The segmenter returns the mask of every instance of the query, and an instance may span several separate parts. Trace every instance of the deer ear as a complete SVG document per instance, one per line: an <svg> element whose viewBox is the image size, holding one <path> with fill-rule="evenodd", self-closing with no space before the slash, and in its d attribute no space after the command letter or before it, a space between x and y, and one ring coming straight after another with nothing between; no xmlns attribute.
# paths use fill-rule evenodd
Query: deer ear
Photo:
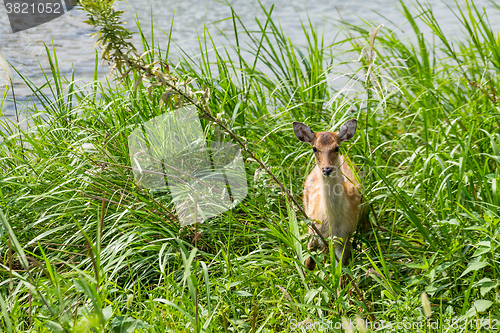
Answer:
<svg viewBox="0 0 500 333"><path fill-rule="evenodd" d="M356 130L357 124L357 120L355 119L351 119L346 122L342 125L337 133L338 136L340 141L342 142L350 140L354 135Z"/></svg>
<svg viewBox="0 0 500 333"><path fill-rule="evenodd" d="M314 132L306 125L302 123L298 122L293 122L293 126L294 132L296 136L300 141L304 142L311 143L313 138L314 138Z"/></svg>

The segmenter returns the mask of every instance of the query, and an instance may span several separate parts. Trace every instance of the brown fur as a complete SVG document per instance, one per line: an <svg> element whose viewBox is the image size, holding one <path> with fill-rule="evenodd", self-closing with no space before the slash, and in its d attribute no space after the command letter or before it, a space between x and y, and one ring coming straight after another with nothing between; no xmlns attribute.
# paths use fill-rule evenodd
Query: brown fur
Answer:
<svg viewBox="0 0 500 333"><path fill-rule="evenodd" d="M352 170L343 156L339 154L337 147L344 141L349 140L354 134L356 122L352 120L343 125L338 132L324 132L314 133L306 125L299 123L294 123L294 129L298 138L304 142L308 142L315 148L316 166L306 179L303 199L305 211L310 219L319 221L320 223L314 222L317 228L325 239L332 235L340 239L335 242L335 255L346 265L350 255L350 238L356 229L357 223L361 213L360 209L361 197L360 186L354 174L358 171L354 165ZM309 231L313 236L308 246L309 250L328 247L315 234L311 227ZM313 270L315 266L315 261L311 257L306 260L305 265L308 269ZM332 173L326 177L324 169L332 168ZM339 137L340 132L343 136Z"/></svg>

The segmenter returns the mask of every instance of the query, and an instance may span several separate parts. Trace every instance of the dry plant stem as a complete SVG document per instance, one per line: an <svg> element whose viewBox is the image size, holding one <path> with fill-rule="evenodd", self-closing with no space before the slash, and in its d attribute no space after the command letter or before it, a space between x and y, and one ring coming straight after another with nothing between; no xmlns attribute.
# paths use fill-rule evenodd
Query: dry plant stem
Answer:
<svg viewBox="0 0 500 333"><path fill-rule="evenodd" d="M364 295L357 285L354 279L348 274L344 274L351 283L354 288L356 292L359 296L361 301L365 304L366 308L371 312L371 306L367 302L364 297ZM368 315L373 323L375 320L375 316L371 313ZM336 253L334 252L335 259L339 262L340 265L341 261L338 257ZM329 252L329 247L325 245L325 249L327 247Z"/></svg>
<svg viewBox="0 0 500 333"><path fill-rule="evenodd" d="M178 220L176 216L166 207L160 203L152 197L150 197L157 205L161 207L166 211L169 218L173 221L174 221ZM134 169L133 168L124 166L118 164L114 164L109 162L97 160L98 161L91 159L89 156L88 158L96 165L113 164L114 166L123 167L130 169ZM98 200L103 200L106 202L112 203L117 205L121 205L120 202L117 202L103 198L86 194L86 193L80 191L80 193L91 198ZM75 124L68 119L64 119L76 127L92 132L91 133L98 135L97 133L91 130L82 127L76 124ZM105 179L101 177L101 179L106 181ZM70 190L70 188L66 187L68 190ZM146 194L148 193L144 191ZM126 192L130 194L132 193ZM103 230L102 227L101 230Z"/></svg>
<svg viewBox="0 0 500 333"><path fill-rule="evenodd" d="M257 303L258 305L257 300L254 304L253 313L252 315L251 326L252 333L256 332L255 331L255 326L257 318L257 309L258 311Z"/></svg>
<svg viewBox="0 0 500 333"><path fill-rule="evenodd" d="M104 223L105 205L105 201L104 192L103 192L101 204L100 224L99 237L99 243L100 243L102 242L103 231ZM100 244L99 245L99 249L100 248Z"/></svg>
<svg viewBox="0 0 500 333"><path fill-rule="evenodd" d="M309 218L301 206L289 191L275 176L266 166L247 146L239 137L220 120L213 116L211 113L185 93L167 81L164 76L153 72L151 68L135 62L131 60L129 56L118 50L116 52L118 56L124 60L127 65L131 68L146 74L148 78L153 78L159 80L162 85L170 88L190 103L194 105L207 119L215 123L219 126L234 139L243 150L254 160L259 164L280 188L283 193L285 193L300 211L304 217ZM322 241L326 244L326 241L313 222L309 224Z"/></svg>
<svg viewBox="0 0 500 333"><path fill-rule="evenodd" d="M77 321L78 309L78 305L81 303L78 301L76 302L75 303L73 314L73 319L76 324Z"/></svg>
<svg viewBox="0 0 500 333"><path fill-rule="evenodd" d="M486 97L492 101L493 103L497 103L498 102L500 98L496 95L496 93L495 89L491 86L490 88L492 95L487 91L481 83L478 84L478 83L471 80L467 74L466 70L463 67L455 52L450 46L448 43L444 43L448 51L453 58L457 63L464 77L468 84L478 89L484 93ZM466 127L464 126L462 125L462 127Z"/></svg>
<svg viewBox="0 0 500 333"><path fill-rule="evenodd" d="M225 312L222 312L223 322L224 328L226 333L228 333L228 324L227 319L225 315Z"/></svg>
<svg viewBox="0 0 500 333"><path fill-rule="evenodd" d="M32 323L32 294L30 289L28 289L28 297L29 305L28 320L28 324L31 325Z"/></svg>
<svg viewBox="0 0 500 333"><path fill-rule="evenodd" d="M41 245L47 245L60 246L64 246L81 247L85 247L85 245L73 244L64 244L52 243L48 243L40 242Z"/></svg>
<svg viewBox="0 0 500 333"><path fill-rule="evenodd" d="M128 208L128 206L119 202L118 202L104 198L98 197L79 190L75 191L86 197L99 201L99 200L103 200L106 202L121 206ZM174 221L177 220L177 219L169 209L154 199L155 198L149 197L159 206L164 209L164 211L168 213L166 215ZM70 189L69 187L62 186L63 188ZM127 167L130 168L131 170L131 167ZM164 212L161 213L165 214Z"/></svg>
<svg viewBox="0 0 500 333"><path fill-rule="evenodd" d="M8 257L9 275L9 281L10 279L9 288L9 289L12 294L13 288L13 283L12 264L12 254L13 256L12 250L12 246L11 242L10 237L7 237L8 247Z"/></svg>
<svg viewBox="0 0 500 333"><path fill-rule="evenodd" d="M140 56L137 60L131 58L119 49L114 49L114 59L119 59L123 60L124 64L128 66L128 69L120 72L124 77L133 69L151 79L158 81L164 87L168 87L180 96L182 101L186 100L197 108L204 117L216 124L235 140L240 147L255 161L259 164L262 169L266 172L286 195L296 206L304 217L309 218L302 207L289 191L276 177L267 167L247 146L223 121L213 116L207 108L199 103L186 93L167 80L167 76L151 65L146 65ZM365 305L367 309L370 309L365 300L363 295L352 278L348 277L362 301ZM326 244L328 244L313 222L310 222L309 225L320 239ZM197 234L195 230L195 247L197 247ZM373 314L369 317L374 320ZM198 314L196 314L196 322L198 319ZM123 68L121 64L119 69ZM198 330L198 322L196 324ZM184 87L188 86L185 83Z"/></svg>
<svg viewBox="0 0 500 333"><path fill-rule="evenodd" d="M196 331L197 333L200 332L199 327L199 321L198 317L199 315L198 311L199 313L198 307L199 309L198 300L198 289L199 288L195 287L195 315L196 327Z"/></svg>
<svg viewBox="0 0 500 333"><path fill-rule="evenodd" d="M358 287L354 280L350 275L346 274L344 274L351 283L353 286L356 292L359 296L361 301L365 304L366 308L371 312L371 307L369 303L365 300L364 295L360 289ZM376 320L373 314L371 313L367 316L369 316L372 322L373 322Z"/></svg>
<svg viewBox="0 0 500 333"><path fill-rule="evenodd" d="M288 196L300 211L304 217L308 218L306 213L298 202L284 186L264 164L261 160L254 155L248 148L223 122L216 118L206 109L166 79L167 75L163 75L162 70L166 70L162 64L161 68L154 68L152 64L146 64L144 58L145 53L140 57L132 43L124 41L130 37L130 34L118 37L115 35L111 34L113 38L103 38L106 36L101 36L98 42L103 48L103 52L102 57L115 64L113 68L117 68L124 79L132 70L142 73L150 79L156 80L159 84L154 84L155 87L159 85L170 88L185 100L191 103L208 119L218 125L228 133L238 144L247 153L259 164L280 188L282 192ZM78 1L90 18L85 22L96 27L100 26L101 32L104 27L109 28L106 24L110 23L113 27L117 22L110 22L105 14L115 14L112 8L113 1L109 2L110 7L99 9L103 12L98 13L83 0ZM313 223L308 223L324 243L326 241ZM135 55L137 59L132 59L127 55L131 53ZM142 80L142 74L138 80L139 85ZM186 88L188 83L184 81L184 87ZM98 16L96 20L93 16ZM123 48L126 52L121 52ZM165 66L167 71L169 66ZM125 65L129 68L124 69Z"/></svg>
<svg viewBox="0 0 500 333"><path fill-rule="evenodd" d="M14 107L15 107L17 126L18 126L18 130L20 133L19 120L19 114L17 106L16 99L15 91L13 81L11 86L12 90L12 92ZM23 153L23 159L25 158L24 153L24 145L22 139L20 141L21 146L21 150Z"/></svg>
<svg viewBox="0 0 500 333"><path fill-rule="evenodd" d="M93 266L94 268L94 273L96 281L96 290L98 290L99 282L99 273L97 268L97 264L95 258L93 254L92 247L88 239L84 236L85 241L87 246L87 250Z"/></svg>
<svg viewBox="0 0 500 333"><path fill-rule="evenodd" d="M198 249L197 243L198 237L198 225L197 220L198 206L198 202L196 192L194 194L195 209L194 210L194 218L193 216L194 222L195 234L194 236L195 248ZM198 286L195 286L195 311L196 331L198 333L199 331L199 321L198 317L199 315L198 294ZM194 259L196 263L197 261L197 257L196 255Z"/></svg>
<svg viewBox="0 0 500 333"><path fill-rule="evenodd" d="M497 103L499 99L499 98L496 94L496 92L492 86L490 86L491 95L486 88L485 90L483 85L479 83L471 81L466 73L464 72L463 74L468 84L482 91L486 96L489 99L494 103Z"/></svg>
<svg viewBox="0 0 500 333"><path fill-rule="evenodd" d="M49 311L53 318L54 317L55 318L59 325L63 328L64 332L69 333L70 333L62 324L58 316L56 316L47 302L40 291L37 288L37 291L41 300ZM27 271L29 275L31 281L33 285L36 285L34 278L32 276L30 270L29 272L29 268L27 268Z"/></svg>
<svg viewBox="0 0 500 333"><path fill-rule="evenodd" d="M76 253L69 251L67 251L55 248L49 247L46 248L48 249L59 252L64 253L70 254L76 256L84 256L87 254L81 253Z"/></svg>
<svg viewBox="0 0 500 333"><path fill-rule="evenodd" d="M31 273L30 267L28 264L27 259L25 256L26 261L21 259L20 260L21 265L25 270L27 272L32 285L34 287L38 294L41 300L51 315L53 317L66 333L70 333L61 322L58 315L57 317L40 291L38 290L37 285ZM31 304L31 297L30 299L30 306ZM10 236L9 238L9 243L10 241ZM31 296L31 292L30 290L30 294ZM31 315L31 310L30 313Z"/></svg>

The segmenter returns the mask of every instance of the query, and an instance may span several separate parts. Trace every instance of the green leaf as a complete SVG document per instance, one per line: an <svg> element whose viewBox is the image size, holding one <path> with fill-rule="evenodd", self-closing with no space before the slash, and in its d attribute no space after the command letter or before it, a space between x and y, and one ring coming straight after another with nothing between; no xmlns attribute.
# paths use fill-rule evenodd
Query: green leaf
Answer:
<svg viewBox="0 0 500 333"><path fill-rule="evenodd" d="M484 300L476 300L473 304L469 311L467 313L467 317L471 317L476 315L476 313L480 313L486 311L493 303L492 301Z"/></svg>
<svg viewBox="0 0 500 333"><path fill-rule="evenodd" d="M13 244L15 249L18 253L19 255L19 259L23 266L26 270L29 266L28 259L27 261L26 255L23 248L20 244L12 228L12 227L3 213L3 212L0 208L0 221L3 226L3 229L6 230Z"/></svg>
<svg viewBox="0 0 500 333"><path fill-rule="evenodd" d="M113 332L118 333L131 333L137 330L142 329L146 329L150 326L144 322L138 319L131 317L120 316L113 318L110 324Z"/></svg>
<svg viewBox="0 0 500 333"><path fill-rule="evenodd" d="M384 290L383 291L384 295L388 298L393 301L397 300L396 299L393 294L386 289Z"/></svg>
<svg viewBox="0 0 500 333"><path fill-rule="evenodd" d="M445 271L450 267L452 266L457 262L455 261L451 262L444 262L439 265L435 267L435 272L436 274L440 274L441 272Z"/></svg>
<svg viewBox="0 0 500 333"><path fill-rule="evenodd" d="M104 322L107 322L111 317L113 313L113 310L111 306L105 307L107 308L102 309L103 318Z"/></svg>
<svg viewBox="0 0 500 333"><path fill-rule="evenodd" d="M1 306L4 322L5 324L9 333L13 332L12 323L8 312L7 305L3 297L2 293L0 293L0 308Z"/></svg>
<svg viewBox="0 0 500 333"><path fill-rule="evenodd" d="M249 293L250 292L244 291L236 291L235 290L234 295L245 297L250 297L253 295Z"/></svg>
<svg viewBox="0 0 500 333"><path fill-rule="evenodd" d="M234 281L236 282L232 282L228 285L227 289L233 288L234 287L242 283L244 281Z"/></svg>
<svg viewBox="0 0 500 333"><path fill-rule="evenodd" d="M470 263L466 270L461 274L460 278L472 271L476 271L484 267L489 265L489 263L487 262L477 262L475 263Z"/></svg>
<svg viewBox="0 0 500 333"><path fill-rule="evenodd" d="M484 278L474 284L474 287L480 287L480 292L483 297L488 291L489 291L497 286L498 286L498 282L494 282L489 278Z"/></svg>
<svg viewBox="0 0 500 333"><path fill-rule="evenodd" d="M53 332L58 333L63 333L64 331L63 327L59 324L55 322L51 321L49 321L44 324L46 328Z"/></svg>
<svg viewBox="0 0 500 333"><path fill-rule="evenodd" d="M310 304L313 303L314 298L319 292L319 290L315 289L310 289L306 294L304 298L306 304Z"/></svg>
<svg viewBox="0 0 500 333"><path fill-rule="evenodd" d="M491 242L489 241L483 241L477 244L478 248L477 249L472 256L473 257L477 257L485 253L487 253L491 251Z"/></svg>

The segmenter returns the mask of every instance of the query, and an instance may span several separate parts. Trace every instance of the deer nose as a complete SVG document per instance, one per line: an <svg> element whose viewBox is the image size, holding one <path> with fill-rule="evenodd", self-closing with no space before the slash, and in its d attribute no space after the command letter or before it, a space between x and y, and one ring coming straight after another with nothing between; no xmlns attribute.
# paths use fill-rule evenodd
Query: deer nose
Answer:
<svg viewBox="0 0 500 333"><path fill-rule="evenodd" d="M333 168L331 167L325 167L322 169L324 176L328 176L332 174L333 170Z"/></svg>

